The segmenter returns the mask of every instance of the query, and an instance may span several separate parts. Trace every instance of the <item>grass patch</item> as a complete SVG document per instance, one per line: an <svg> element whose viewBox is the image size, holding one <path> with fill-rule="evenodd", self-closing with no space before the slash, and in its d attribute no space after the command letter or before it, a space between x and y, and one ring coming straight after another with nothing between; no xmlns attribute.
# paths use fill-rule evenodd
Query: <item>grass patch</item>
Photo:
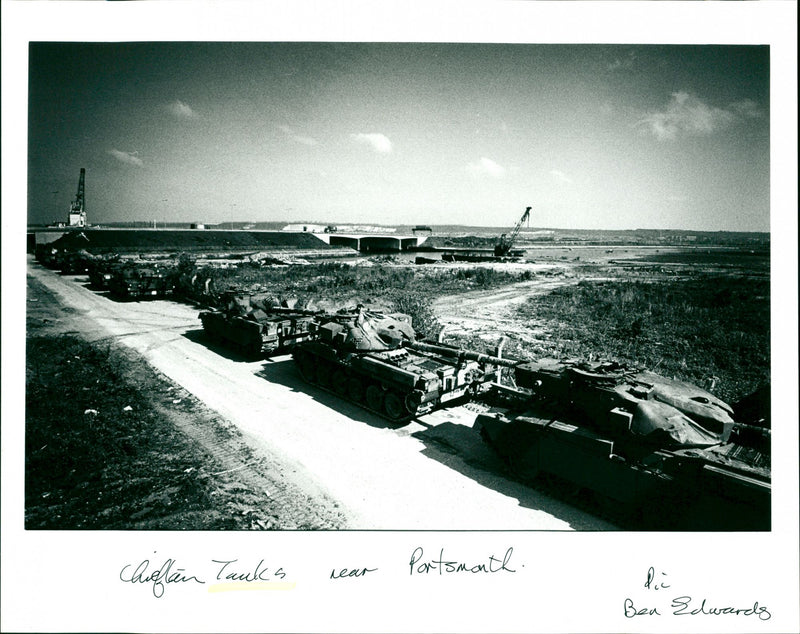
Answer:
<svg viewBox="0 0 800 634"><path fill-rule="evenodd" d="M547 295L532 298L518 311L533 326L544 326L550 334L550 341L542 352L558 356L606 356L641 364L657 372L706 386L716 376L715 394L726 400L733 401L753 391L770 378L770 343L769 280L706 276L685 281L639 282L582 282L575 286L560 288Z"/></svg>
<svg viewBox="0 0 800 634"><path fill-rule="evenodd" d="M122 529L137 528L207 530L248 528L242 517L229 512L228 499L215 490L220 481L212 482L208 472L215 470L215 462L172 424L147 398L150 386L134 385L123 373L130 362L108 345L91 344L79 338L67 336L28 338L27 358L25 476L25 529Z"/></svg>
<svg viewBox="0 0 800 634"><path fill-rule="evenodd" d="M395 311L409 315L412 319L412 323L416 332L426 338L434 339L437 336L442 327L432 309L430 301L412 292L404 291L395 292L391 299L394 306Z"/></svg>
<svg viewBox="0 0 800 634"><path fill-rule="evenodd" d="M384 266L358 266L333 262L307 265L291 265L283 267L261 267L257 265L245 264L226 269L205 269L198 274L200 278L211 277L214 290L220 292L229 288L243 289L260 286L272 289L277 294L317 294L324 293L336 296L380 294L393 291L404 291L428 295L436 293L495 288L517 282L533 279L534 273L530 271L510 272L483 267L458 268L443 270L420 270L410 267Z"/></svg>

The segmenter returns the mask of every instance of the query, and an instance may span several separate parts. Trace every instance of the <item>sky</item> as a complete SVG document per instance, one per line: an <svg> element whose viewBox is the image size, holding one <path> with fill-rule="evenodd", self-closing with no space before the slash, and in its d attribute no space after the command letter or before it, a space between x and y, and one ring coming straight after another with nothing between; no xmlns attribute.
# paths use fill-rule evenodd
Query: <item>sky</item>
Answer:
<svg viewBox="0 0 800 634"><path fill-rule="evenodd" d="M31 42L29 52L28 219L31 224L64 220L76 192L80 168L86 168L86 207L89 223L147 220L162 222L293 221L340 223L513 226L527 206L533 207L530 228L770 231L769 131L769 46L302 43L205 43L201 42L73 43Z"/></svg>

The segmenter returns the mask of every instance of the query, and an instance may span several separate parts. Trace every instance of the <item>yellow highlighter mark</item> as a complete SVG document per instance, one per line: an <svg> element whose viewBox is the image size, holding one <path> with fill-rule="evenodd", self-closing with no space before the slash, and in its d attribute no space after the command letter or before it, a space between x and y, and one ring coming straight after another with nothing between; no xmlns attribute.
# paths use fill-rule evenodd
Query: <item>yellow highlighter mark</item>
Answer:
<svg viewBox="0 0 800 634"><path fill-rule="evenodd" d="M212 593L238 591L255 591L278 590L291 590L295 588L296 582L228 582L226 583L220 583L209 586L208 592Z"/></svg>

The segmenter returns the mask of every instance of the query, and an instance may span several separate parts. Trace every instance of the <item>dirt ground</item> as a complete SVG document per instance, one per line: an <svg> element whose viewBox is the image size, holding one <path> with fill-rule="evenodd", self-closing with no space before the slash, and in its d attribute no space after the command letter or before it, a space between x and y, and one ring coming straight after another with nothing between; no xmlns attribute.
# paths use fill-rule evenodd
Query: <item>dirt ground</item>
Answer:
<svg viewBox="0 0 800 634"><path fill-rule="evenodd" d="M445 329L444 336L457 335L479 338L490 343L498 343L503 336L515 339L526 344L537 344L545 334L544 331L532 329L520 320L513 317L511 309L524 303L531 296L547 293L555 288L577 283L579 278L571 271L562 269L554 277L522 282L499 289L473 291L462 294L439 297L433 301L433 310Z"/></svg>

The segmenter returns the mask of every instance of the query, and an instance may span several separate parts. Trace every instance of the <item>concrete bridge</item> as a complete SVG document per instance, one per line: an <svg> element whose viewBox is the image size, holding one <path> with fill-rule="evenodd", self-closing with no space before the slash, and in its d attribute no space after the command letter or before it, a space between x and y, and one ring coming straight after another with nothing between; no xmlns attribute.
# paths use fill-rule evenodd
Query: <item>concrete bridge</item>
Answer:
<svg viewBox="0 0 800 634"><path fill-rule="evenodd" d="M343 246L350 247L361 252L389 252L404 251L420 245L426 240L427 236L368 233L357 234L353 233L315 233L316 237L333 246Z"/></svg>

